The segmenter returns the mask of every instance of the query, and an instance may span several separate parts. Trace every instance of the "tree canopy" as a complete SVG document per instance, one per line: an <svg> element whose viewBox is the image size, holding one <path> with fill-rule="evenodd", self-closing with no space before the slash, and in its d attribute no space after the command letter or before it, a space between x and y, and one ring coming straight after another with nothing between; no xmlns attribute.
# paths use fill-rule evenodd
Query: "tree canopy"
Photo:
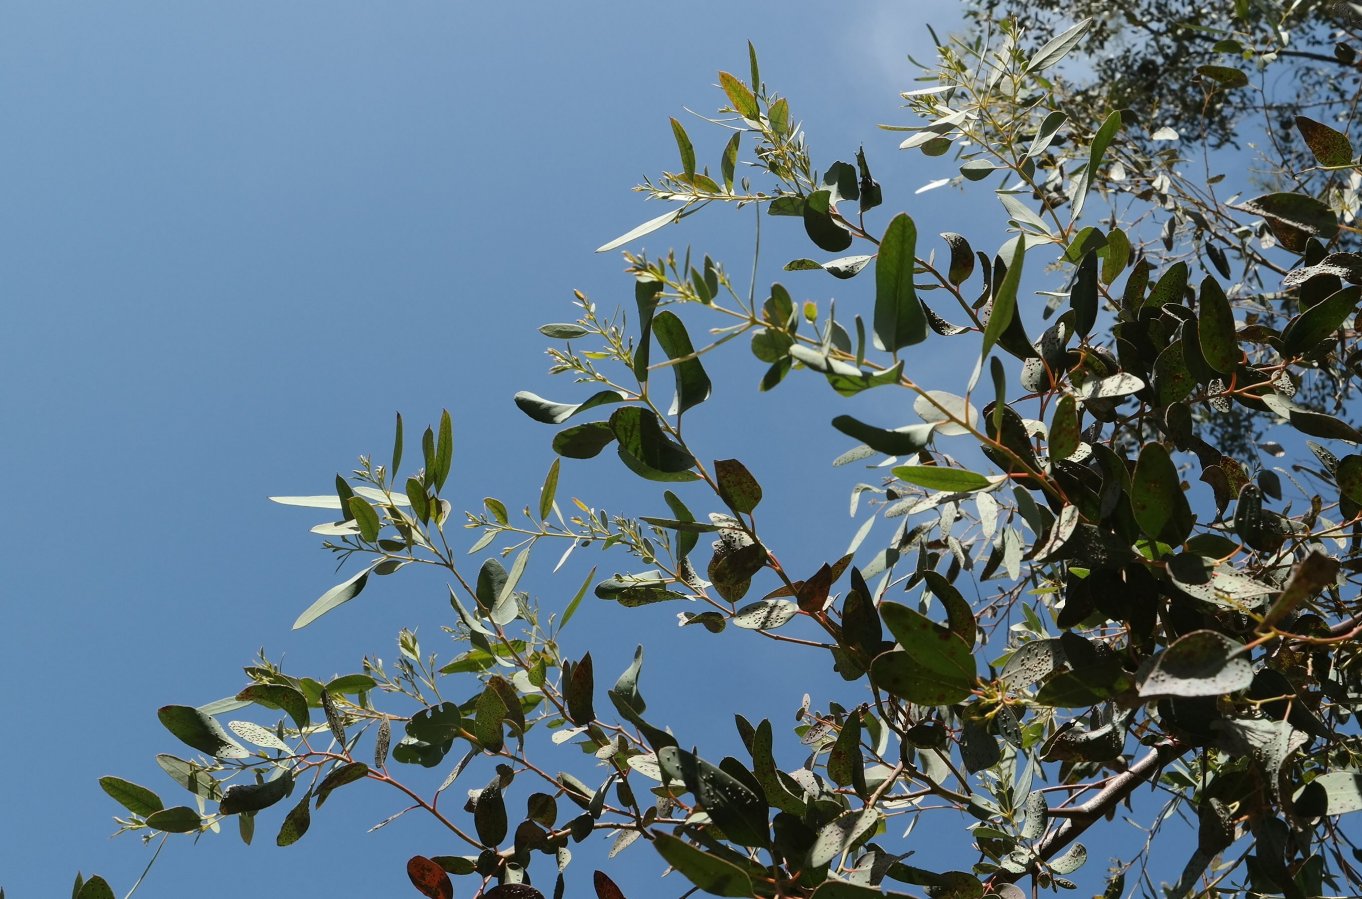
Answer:
<svg viewBox="0 0 1362 899"><path fill-rule="evenodd" d="M671 118L680 164L638 186L667 210L599 249L623 252L635 305L613 312L578 292L571 320L544 324L560 398L515 394L556 455L536 491L459 515L447 497L458 412L409 433L399 415L390 455L367 457L327 495L273 498L320 511L323 546L348 567L344 580L297 614L299 629L417 568L437 568L448 580L449 640L402 631L392 663L364 657L356 674L318 679L261 656L229 702L160 708L159 719L184 748L157 757L174 794L111 775L101 781L130 833L196 834L231 823L247 841L263 826L281 847L300 841L333 792L364 784L392 789L404 813L431 815L449 834L441 846L415 846L406 874L421 895L508 897L623 894L606 872L571 867L572 846L595 838L675 872L665 889L734 897L1021 896L1055 888L1121 895L1358 895L1362 879L1348 815L1362 809L1362 614L1355 591L1362 560L1362 441L1351 404L1362 271L1353 223L1359 180L1352 140L1359 52L1352 5L1235 3L1013 4L978 0L969 33L944 40L905 97L904 152L955 157L959 174L928 188L994 192L1010 238L994 253L975 249L988 234L939 233L878 184L878 147L823 161L808 144L792 103L764 82L754 49L738 73L719 72L719 111L705 123L727 137L715 166L703 165L686 123ZM668 710L644 702L644 646L624 672L597 671L590 653L568 657L559 638L583 602L601 601L653 623L672 618L712 633L715 654L748 652L754 640L840 675L842 693L809 697L792 726L785 709L731 721L744 753L707 757L708 734L671 731ZM779 520L798 487L760 483L745 463L687 431L715 388L705 363L744 344L755 359L751 402L798 402L801 390L893 398L802 426L836 429L849 443L834 473L862 470L850 506L864 522L851 546L793 558L782 549ZM639 240L710 206L757 207L760 228L806 235L809 255L784 263L791 287L744 278L704 252L641 253ZM613 514L557 491L561 472L603 455L594 465L632 483L632 508ZM529 565L605 550L586 580L541 597L523 587ZM928 388L912 357L924 342L945 342L959 354L952 393ZM955 869L914 853L914 828L951 829L973 860ZM1105 871L1087 858L1116 815L1141 827ZM113 895L101 877L77 880L76 899ZM1253 143L1263 164L1249 173L1235 143ZM875 521L892 522L890 539L868 539ZM438 801L457 785L467 804Z"/></svg>

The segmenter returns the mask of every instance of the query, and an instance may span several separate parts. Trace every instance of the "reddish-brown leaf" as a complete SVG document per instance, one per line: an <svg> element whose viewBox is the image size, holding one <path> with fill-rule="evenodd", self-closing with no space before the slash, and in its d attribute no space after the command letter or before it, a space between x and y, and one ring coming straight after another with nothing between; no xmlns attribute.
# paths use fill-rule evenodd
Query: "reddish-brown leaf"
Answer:
<svg viewBox="0 0 1362 899"><path fill-rule="evenodd" d="M452 882L445 870L438 863L427 857L416 855L409 859L407 866L407 873L412 883L422 894L430 899L453 899L454 892Z"/></svg>
<svg viewBox="0 0 1362 899"><path fill-rule="evenodd" d="M598 899L625 899L624 895L620 889L604 872L598 870L594 872L594 883L596 892Z"/></svg>

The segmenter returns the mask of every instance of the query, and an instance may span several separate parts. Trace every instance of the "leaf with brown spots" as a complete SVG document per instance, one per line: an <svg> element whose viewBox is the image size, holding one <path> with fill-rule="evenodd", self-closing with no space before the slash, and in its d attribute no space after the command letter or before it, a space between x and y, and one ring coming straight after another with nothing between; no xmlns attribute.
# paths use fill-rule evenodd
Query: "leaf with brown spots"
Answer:
<svg viewBox="0 0 1362 899"><path fill-rule="evenodd" d="M453 899L454 892L451 879L442 867L430 858L417 855L410 858L407 864L407 873L412 883L422 894L430 899Z"/></svg>

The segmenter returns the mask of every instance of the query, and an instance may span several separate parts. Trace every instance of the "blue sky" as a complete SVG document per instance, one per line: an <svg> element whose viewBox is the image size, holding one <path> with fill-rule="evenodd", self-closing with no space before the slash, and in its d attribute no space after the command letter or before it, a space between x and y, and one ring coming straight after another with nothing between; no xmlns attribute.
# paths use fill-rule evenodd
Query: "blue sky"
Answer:
<svg viewBox="0 0 1362 899"><path fill-rule="evenodd" d="M160 704L200 704L235 692L258 646L299 675L355 672L365 652L391 657L398 627L418 627L429 649L448 608L440 585L394 577L302 633L289 630L298 612L339 578L307 529L317 518L265 502L269 494L322 492L364 452L387 455L395 410L418 430L448 406L455 418L454 504L472 510L489 494L517 507L533 500L551 459L549 429L525 419L510 402L517 389L570 400L571 384L549 380L538 324L570 318L574 287L607 309L633 302L618 256L591 250L658 211L629 190L640 175L678 166L667 116L717 108L716 71L745 72L747 39L758 44L766 82L790 98L821 168L864 145L888 199L875 225L906 207L926 233L961 230L991 250L1006 236L988 191L911 193L950 164L905 153L874 123L906 120L897 99L915 73L903 55L932 56L918 4L849 5L692 3L679 16L623 3L535 7L413 2L83 4L51 1L6 4L0 24L0 102L7 134L0 146L0 280L6 293L0 454L11 470L8 513L1 518L5 601L0 636L10 672L0 804L9 810L1 883L11 896L63 896L77 869L104 874L122 895L150 855L133 837L108 840L117 806L98 789L97 777L113 773L175 795L152 758L179 745L155 720ZM747 634L677 631L672 614L588 603L567 640L570 653L593 648L600 681L625 667L636 642L649 644L643 688L659 718L702 745L731 751L733 710L788 721L806 690L821 704L839 688L825 664L779 653ZM794 379L767 397L755 392L762 367L735 345L710 367L718 387L714 401L692 415L712 458L741 457L766 486L768 518L788 520L780 535L784 558L836 559L856 529L845 508L851 484L874 476L827 466L850 443L825 424L846 406L813 378ZM230 834L172 841L138 897L235 897L267 889L317 895L406 894L405 858L456 851L415 815L369 836L364 831L401 805L377 788L339 793L296 847L273 846L279 813L263 815L254 847ZM691 242L746 280L751 216L714 209L643 241L653 253ZM565 466L559 493L632 514L658 514L660 494L604 458ZM783 280L797 295L868 306L867 284L778 269L809 249L795 227L768 228L760 283ZM931 388L960 390L969 368L930 348L912 360ZM612 868L629 896L649 896L657 862L639 846ZM690 124L701 159L715 166L725 138ZM576 588L532 570L541 599ZM584 855L568 892L584 890L591 856ZM954 8L939 4L938 29L951 27ZM624 557L575 561L627 569Z"/></svg>

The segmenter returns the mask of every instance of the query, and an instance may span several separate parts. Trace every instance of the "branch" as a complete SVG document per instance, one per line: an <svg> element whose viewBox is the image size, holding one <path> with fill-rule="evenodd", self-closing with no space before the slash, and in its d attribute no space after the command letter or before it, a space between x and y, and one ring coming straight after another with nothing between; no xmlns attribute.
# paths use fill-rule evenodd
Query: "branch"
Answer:
<svg viewBox="0 0 1362 899"><path fill-rule="evenodd" d="M1039 860L1047 862L1095 823L1111 812L1141 784L1147 782L1168 763L1188 750L1190 746L1170 737L1160 742L1147 754L1114 778L1093 798L1077 806L1049 811L1050 816L1064 816L1068 819L1057 829L1049 833L1036 847L1035 851ZM991 884L1013 882L1023 875L1009 872L999 872L989 879Z"/></svg>

